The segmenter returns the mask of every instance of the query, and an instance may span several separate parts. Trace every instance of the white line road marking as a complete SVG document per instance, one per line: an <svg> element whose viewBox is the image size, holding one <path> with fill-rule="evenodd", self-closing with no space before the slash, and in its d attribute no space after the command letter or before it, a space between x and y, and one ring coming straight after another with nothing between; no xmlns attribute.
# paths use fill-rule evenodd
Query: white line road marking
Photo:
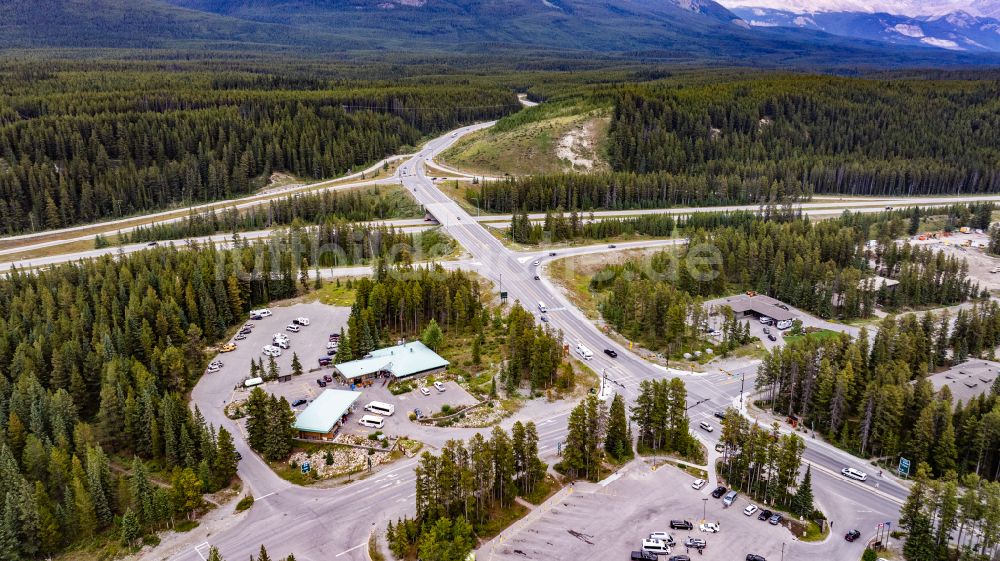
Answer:
<svg viewBox="0 0 1000 561"><path fill-rule="evenodd" d="M260 497L254 498L255 502L258 501L262 500L270 496L275 494L277 492L271 492Z"/></svg>
<svg viewBox="0 0 1000 561"><path fill-rule="evenodd" d="M335 557L339 557L350 552L365 546L367 545L367 541L344 551L335 555Z"/></svg>
<svg viewBox="0 0 1000 561"><path fill-rule="evenodd" d="M206 549L206 551L210 551L210 544L207 542L203 542L193 548L197 555L204 561L206 560L206 556L201 551L202 549Z"/></svg>

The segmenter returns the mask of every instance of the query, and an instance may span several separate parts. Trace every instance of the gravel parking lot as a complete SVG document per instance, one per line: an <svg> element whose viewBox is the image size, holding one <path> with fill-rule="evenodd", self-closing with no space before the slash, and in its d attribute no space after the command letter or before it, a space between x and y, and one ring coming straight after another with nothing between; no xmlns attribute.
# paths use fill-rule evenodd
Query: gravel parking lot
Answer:
<svg viewBox="0 0 1000 561"><path fill-rule="evenodd" d="M564 559L604 561L629 559L629 553L640 548L641 542L650 532L669 532L677 544L670 555L685 554L708 561L741 560L750 552L775 561L781 557L783 543L790 544L794 538L788 530L743 514L747 501L741 497L730 508L724 508L721 500L711 498L708 485L699 492L691 488L692 477L672 467L661 467L653 472L646 464L636 463L618 479L606 484L577 483L570 493L549 509L540 508L528 515L523 526L501 539L491 541L480 550L481 557L499 560L541 560ZM715 534L699 532L698 527L704 509L707 520L720 522L721 531ZM683 542L689 536L704 539L708 543L701 556L694 548L687 554ZM670 519L685 519L695 524L694 530L670 530Z"/></svg>

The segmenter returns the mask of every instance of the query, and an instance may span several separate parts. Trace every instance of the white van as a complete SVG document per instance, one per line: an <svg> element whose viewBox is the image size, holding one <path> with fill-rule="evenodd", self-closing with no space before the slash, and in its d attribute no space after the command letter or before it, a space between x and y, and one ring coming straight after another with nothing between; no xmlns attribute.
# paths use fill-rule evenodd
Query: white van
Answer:
<svg viewBox="0 0 1000 561"><path fill-rule="evenodd" d="M279 341L289 341L289 339L287 335L279 333L275 333L272 338L272 341L276 343Z"/></svg>
<svg viewBox="0 0 1000 561"><path fill-rule="evenodd" d="M666 555L670 554L670 548L664 541L656 539L644 539L642 542L642 550L648 552L658 555Z"/></svg>
<svg viewBox="0 0 1000 561"><path fill-rule="evenodd" d="M547 312L547 308L545 304L543 302L539 301L537 305L538 308L541 313L545 313Z"/></svg>
<svg viewBox="0 0 1000 561"><path fill-rule="evenodd" d="M309 318L305 317L299 317L295 319L294 318L293 323L303 326L307 326L311 324Z"/></svg>
<svg viewBox="0 0 1000 561"><path fill-rule="evenodd" d="M792 324L792 320L781 320L776 323L776 325L777 329L782 330L788 329L791 328Z"/></svg>
<svg viewBox="0 0 1000 561"><path fill-rule="evenodd" d="M384 420L382 417L375 415L365 415L359 420L359 424L366 427L379 429L383 428L384 424Z"/></svg>
<svg viewBox="0 0 1000 561"><path fill-rule="evenodd" d="M727 507L732 505L735 501L737 499L738 495L737 491L730 491L723 497L723 502Z"/></svg>
<svg viewBox="0 0 1000 561"><path fill-rule="evenodd" d="M250 378L245 380L244 384L245 388L251 388L263 384L263 378L259 377Z"/></svg>
<svg viewBox="0 0 1000 561"><path fill-rule="evenodd" d="M845 476L859 481L865 481L868 476L865 472L856 469L854 468L849 467L842 469L841 473Z"/></svg>
<svg viewBox="0 0 1000 561"><path fill-rule="evenodd" d="M299 325L295 324L290 324L286 326L285 330L295 333L299 333L300 329Z"/></svg>
<svg viewBox="0 0 1000 561"><path fill-rule="evenodd" d="M592 351L588 348L582 344L578 344L576 347L576 352L585 360L591 360L594 355Z"/></svg>
<svg viewBox="0 0 1000 561"><path fill-rule="evenodd" d="M364 410L382 416L393 416L396 406L382 402L374 401L367 404L364 408Z"/></svg>
<svg viewBox="0 0 1000 561"><path fill-rule="evenodd" d="M287 339L280 339L282 340L278 340L274 341L274 346L276 346L282 349L286 349L286 350L290 348L290 345Z"/></svg>

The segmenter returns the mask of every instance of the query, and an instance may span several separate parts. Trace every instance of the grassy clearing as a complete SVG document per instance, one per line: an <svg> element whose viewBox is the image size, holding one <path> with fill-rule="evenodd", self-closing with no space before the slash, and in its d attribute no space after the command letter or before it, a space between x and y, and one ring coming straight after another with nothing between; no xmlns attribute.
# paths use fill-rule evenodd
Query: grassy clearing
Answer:
<svg viewBox="0 0 1000 561"><path fill-rule="evenodd" d="M529 509L518 503L514 502L508 508L495 508L491 510L484 523L480 524L474 525L474 530L477 537L483 542L490 540L518 520L528 514Z"/></svg>
<svg viewBox="0 0 1000 561"><path fill-rule="evenodd" d="M602 155L602 146L607 133L608 110L604 108L589 108L577 105L568 104L551 107L541 106L523 111L524 116L499 123L496 127L482 130L464 137L441 155L439 159L442 163L469 173L498 176L509 174L519 175L556 173L574 170L572 164L557 154L560 140L572 133L585 138L590 144L589 149L575 151L577 156L594 162L594 169L606 169L607 165Z"/></svg>
<svg viewBox="0 0 1000 561"><path fill-rule="evenodd" d="M346 283L339 278L335 281L325 283L323 287L314 293L316 297L321 303L332 306L343 307L349 307L353 305L356 297L356 290L352 288L348 288Z"/></svg>

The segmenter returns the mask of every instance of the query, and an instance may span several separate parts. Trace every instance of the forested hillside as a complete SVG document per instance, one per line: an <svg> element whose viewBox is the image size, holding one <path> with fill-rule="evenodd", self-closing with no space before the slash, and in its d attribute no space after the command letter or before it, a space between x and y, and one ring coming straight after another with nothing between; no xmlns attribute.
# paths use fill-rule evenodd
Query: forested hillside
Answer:
<svg viewBox="0 0 1000 561"><path fill-rule="evenodd" d="M5 89L0 96L0 228L5 233L32 231L124 216L177 204L220 199L246 194L262 186L271 172L282 171L307 179L336 176L414 144L424 135L468 122L503 116L519 107L513 92L496 86L424 83L408 85L316 80L297 80L246 74L94 70L31 74L10 71L2 74Z"/></svg>
<svg viewBox="0 0 1000 561"><path fill-rule="evenodd" d="M774 75L749 78L733 75L709 82L692 76L663 79L653 83L596 89L594 94L615 104L605 149L613 172L594 174L537 175L484 183L471 189L466 198L477 198L483 209L491 212L655 208L689 205L758 204L800 200L819 193L886 196L1000 192L1000 91L996 80L876 80L797 75Z"/></svg>
<svg viewBox="0 0 1000 561"><path fill-rule="evenodd" d="M879 81L823 77L777 76L690 88L650 87L624 88L616 104L610 132L609 157L614 169L642 173L660 171L682 174L765 179L767 184L784 184L787 193L811 192L880 195L934 194L1000 190L1000 84L987 81Z"/></svg>

